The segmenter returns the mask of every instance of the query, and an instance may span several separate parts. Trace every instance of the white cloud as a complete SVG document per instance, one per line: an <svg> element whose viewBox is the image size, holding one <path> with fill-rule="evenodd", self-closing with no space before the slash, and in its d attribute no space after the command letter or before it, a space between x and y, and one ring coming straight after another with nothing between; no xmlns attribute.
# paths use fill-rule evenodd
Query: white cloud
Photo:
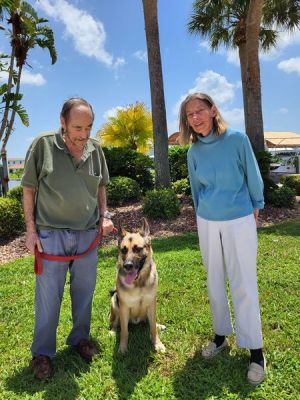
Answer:
<svg viewBox="0 0 300 400"><path fill-rule="evenodd" d="M41 8L47 15L64 24L66 37L72 39L75 49L81 54L95 59L109 67L119 67L125 63L124 59L118 57L115 61L113 56L105 50L106 34L103 23L92 16L85 11L72 5L65 0L39 0L37 3L37 7Z"/></svg>
<svg viewBox="0 0 300 400"><path fill-rule="evenodd" d="M133 54L135 58L136 58L141 61L146 62L147 62L148 58L147 55L147 51L143 51L139 50L137 51Z"/></svg>
<svg viewBox="0 0 300 400"><path fill-rule="evenodd" d="M178 115L180 105L183 100L187 95L191 93L198 92L208 93L214 100L217 104L221 105L226 103L230 103L234 97L234 89L235 85L228 82L224 76L217 73L211 70L208 70L197 77L195 81L195 86L189 90L186 94L182 95L178 101L173 108L173 114Z"/></svg>
<svg viewBox="0 0 300 400"><path fill-rule="evenodd" d="M200 74L196 79L196 83L195 87L189 90L189 94L190 93L198 91L206 93L209 93L216 103L221 104L227 103L232 101L234 97L234 84L229 83L226 78L222 75L211 70L209 70Z"/></svg>
<svg viewBox="0 0 300 400"><path fill-rule="evenodd" d="M104 112L103 117L103 118L106 122L110 117L116 117L119 110L126 109L126 107L118 106L115 107Z"/></svg>
<svg viewBox="0 0 300 400"><path fill-rule="evenodd" d="M283 107L279 109L279 113L285 115L288 113L288 109L284 107Z"/></svg>
<svg viewBox="0 0 300 400"><path fill-rule="evenodd" d="M209 94L217 104L220 111L229 124L237 128L243 128L244 116L243 108L236 108L230 109L230 105L234 99L235 93L235 89L238 89L239 83L233 84L228 81L225 76L219 74L211 70L207 71L199 74L195 81L195 86L189 90L186 94L182 95L173 108L173 114L178 118L179 109L181 103L187 95L196 92L201 92ZM176 126L174 120L171 124L172 128ZM178 130L178 121L177 126L176 130Z"/></svg>
<svg viewBox="0 0 300 400"><path fill-rule="evenodd" d="M207 50L207 51L211 51L211 47L210 46L209 41L205 40L203 42L202 40L199 44L199 47L201 47Z"/></svg>
<svg viewBox="0 0 300 400"><path fill-rule="evenodd" d="M287 73L291 73L295 72L299 74L300 76L300 57L297 57L293 58L289 58L291 59L281 61L278 65L278 67L281 71L282 70Z"/></svg>
<svg viewBox="0 0 300 400"><path fill-rule="evenodd" d="M242 126L244 122L244 111L242 108L226 109L222 109L221 107L220 111L222 115L227 122L230 126L238 127L238 128Z"/></svg>
<svg viewBox="0 0 300 400"><path fill-rule="evenodd" d="M276 59L280 57L286 47L294 45L299 45L300 43L300 30L297 30L293 32L292 33L284 31L279 33L276 45L276 48L272 48L269 52L265 53L266 52L260 52L260 58L265 61L271 61Z"/></svg>
<svg viewBox="0 0 300 400"><path fill-rule="evenodd" d="M45 84L46 82L45 78L40 73L34 74L27 70L23 70L21 77L21 84L26 84L36 86L41 86ZM0 82L7 82L8 77L8 73L2 71L1 74L0 78Z"/></svg>
<svg viewBox="0 0 300 400"><path fill-rule="evenodd" d="M231 49L227 51L227 62L236 66L240 66L240 63L238 51L237 49Z"/></svg>
<svg viewBox="0 0 300 400"><path fill-rule="evenodd" d="M37 86L41 86L45 84L46 82L46 81L42 75L41 73L34 74L26 70L24 70L21 77L21 84L27 84Z"/></svg>

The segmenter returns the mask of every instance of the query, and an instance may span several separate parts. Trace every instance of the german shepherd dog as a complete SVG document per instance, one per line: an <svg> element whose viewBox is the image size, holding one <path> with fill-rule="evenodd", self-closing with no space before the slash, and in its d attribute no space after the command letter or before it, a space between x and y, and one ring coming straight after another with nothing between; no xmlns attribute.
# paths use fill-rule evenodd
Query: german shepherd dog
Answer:
<svg viewBox="0 0 300 400"><path fill-rule="evenodd" d="M127 351L128 339L128 324L131 322L136 324L142 321L149 320L151 338L155 350L161 352L165 352L165 348L158 335L157 328L165 329L165 327L156 324L156 299L158 283L158 276L155 263L153 259L153 253L151 245L150 230L147 221L143 218L141 227L138 232L132 233L127 232L122 226L119 230L120 237L119 240L119 252L117 266L116 288L112 292L110 317L111 333L113 335L120 326L120 339L119 352L124 353Z"/></svg>

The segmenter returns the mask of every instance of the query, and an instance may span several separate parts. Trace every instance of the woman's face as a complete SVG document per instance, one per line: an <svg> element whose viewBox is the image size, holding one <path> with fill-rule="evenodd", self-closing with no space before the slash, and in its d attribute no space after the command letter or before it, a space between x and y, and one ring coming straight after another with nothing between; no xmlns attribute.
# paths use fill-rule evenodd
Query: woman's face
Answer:
<svg viewBox="0 0 300 400"><path fill-rule="evenodd" d="M216 106L209 107L204 101L198 99L194 99L189 101L186 105L186 112L187 120L189 125L196 133L201 135L206 136L212 131L213 127L213 119L216 114Z"/></svg>

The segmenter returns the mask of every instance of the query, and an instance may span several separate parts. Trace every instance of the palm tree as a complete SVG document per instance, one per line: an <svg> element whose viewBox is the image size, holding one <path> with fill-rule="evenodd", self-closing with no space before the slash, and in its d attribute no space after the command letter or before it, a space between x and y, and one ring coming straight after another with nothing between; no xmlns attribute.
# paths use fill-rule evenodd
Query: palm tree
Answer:
<svg viewBox="0 0 300 400"><path fill-rule="evenodd" d="M116 117L108 117L108 122L103 125L97 133L97 135L101 140L104 146L108 146L121 147L129 145L131 149L146 154L148 153L153 142L153 133L151 113L147 110L144 104L138 102L123 109L118 109Z"/></svg>
<svg viewBox="0 0 300 400"><path fill-rule="evenodd" d="M156 187L169 187L171 182L170 177L170 170L168 158L168 137L165 105L162 69L159 40L159 36L157 10L157 0L143 0L143 6L145 26L148 57L148 64L150 84L154 141L154 161L156 177Z"/></svg>
<svg viewBox="0 0 300 400"><path fill-rule="evenodd" d="M1 155L4 172L4 192L8 191L8 176L6 154L6 145L13 129L16 112L19 115L24 125L28 126L29 122L28 117L25 110L19 103L22 97L20 93L20 88L22 71L27 59L29 50L37 46L48 49L51 59L53 65L56 62L57 56L54 44L54 38L52 29L45 24L48 20L39 18L32 6L27 2L20 0L13 0L13 5L9 11L9 16L8 23L12 25L11 38L11 56L7 88L5 95L5 104L3 116L0 129L0 142L2 139ZM16 61L17 74L14 72L14 67ZM13 80L15 84L15 90L13 93Z"/></svg>
<svg viewBox="0 0 300 400"><path fill-rule="evenodd" d="M247 58L247 78L246 85L247 99L246 97L247 105L247 109L249 113L248 120L248 126L249 132L253 132L255 134L252 138L253 147L257 150L262 151L264 150L264 137L263 120L261 98L261 84L260 75L259 52L259 37L262 15L263 6L264 0L250 0L246 24L246 36Z"/></svg>
<svg viewBox="0 0 300 400"><path fill-rule="evenodd" d="M248 69L248 58L247 37L246 33L247 27L247 17L250 0L216 0L212 1L202 0L195 0L193 7L193 13L188 24L188 28L190 32L200 34L209 39L211 49L215 51L222 45L229 47L238 48L240 63L244 105L245 125L246 131L249 136L255 151L260 151L264 149L263 142L263 132L262 117L257 120L257 124L250 121L262 113L252 108L248 109L248 93L247 89ZM262 22L259 33L259 42L262 50L267 51L276 45L278 33L273 27L274 25L279 29L292 30L299 26L300 16L300 5L298 0L269 0L264 2L262 13ZM257 108L261 108L261 95L258 93L259 99L253 106ZM256 73L256 80L260 74ZM260 83L256 87L260 87Z"/></svg>

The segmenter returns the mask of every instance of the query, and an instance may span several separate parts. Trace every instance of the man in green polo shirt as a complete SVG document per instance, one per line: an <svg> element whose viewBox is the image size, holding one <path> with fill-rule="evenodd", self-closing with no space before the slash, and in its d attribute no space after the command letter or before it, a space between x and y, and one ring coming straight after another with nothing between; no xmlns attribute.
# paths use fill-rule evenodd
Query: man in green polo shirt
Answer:
<svg viewBox="0 0 300 400"><path fill-rule="evenodd" d="M33 255L36 246L40 252L56 255L67 256L83 253L96 236L98 230L102 229L104 235L112 231L113 225L106 207L106 197L105 186L108 182L109 177L105 159L99 143L96 139L90 138L94 115L91 105L84 99L75 97L68 100L63 105L60 117L61 127L57 132L44 133L35 139L29 149L26 158L24 174L22 181L23 189L23 200L26 228L26 245ZM97 349L89 339L92 301L96 282L97 248L83 258L72 261L43 261L43 274L36 276L35 303L35 325L33 342L31 348L32 355L31 366L37 379L45 379L52 374L52 360L56 352L56 333L67 271L70 273L70 288L73 326L66 343L73 347L85 361L90 362Z"/></svg>

